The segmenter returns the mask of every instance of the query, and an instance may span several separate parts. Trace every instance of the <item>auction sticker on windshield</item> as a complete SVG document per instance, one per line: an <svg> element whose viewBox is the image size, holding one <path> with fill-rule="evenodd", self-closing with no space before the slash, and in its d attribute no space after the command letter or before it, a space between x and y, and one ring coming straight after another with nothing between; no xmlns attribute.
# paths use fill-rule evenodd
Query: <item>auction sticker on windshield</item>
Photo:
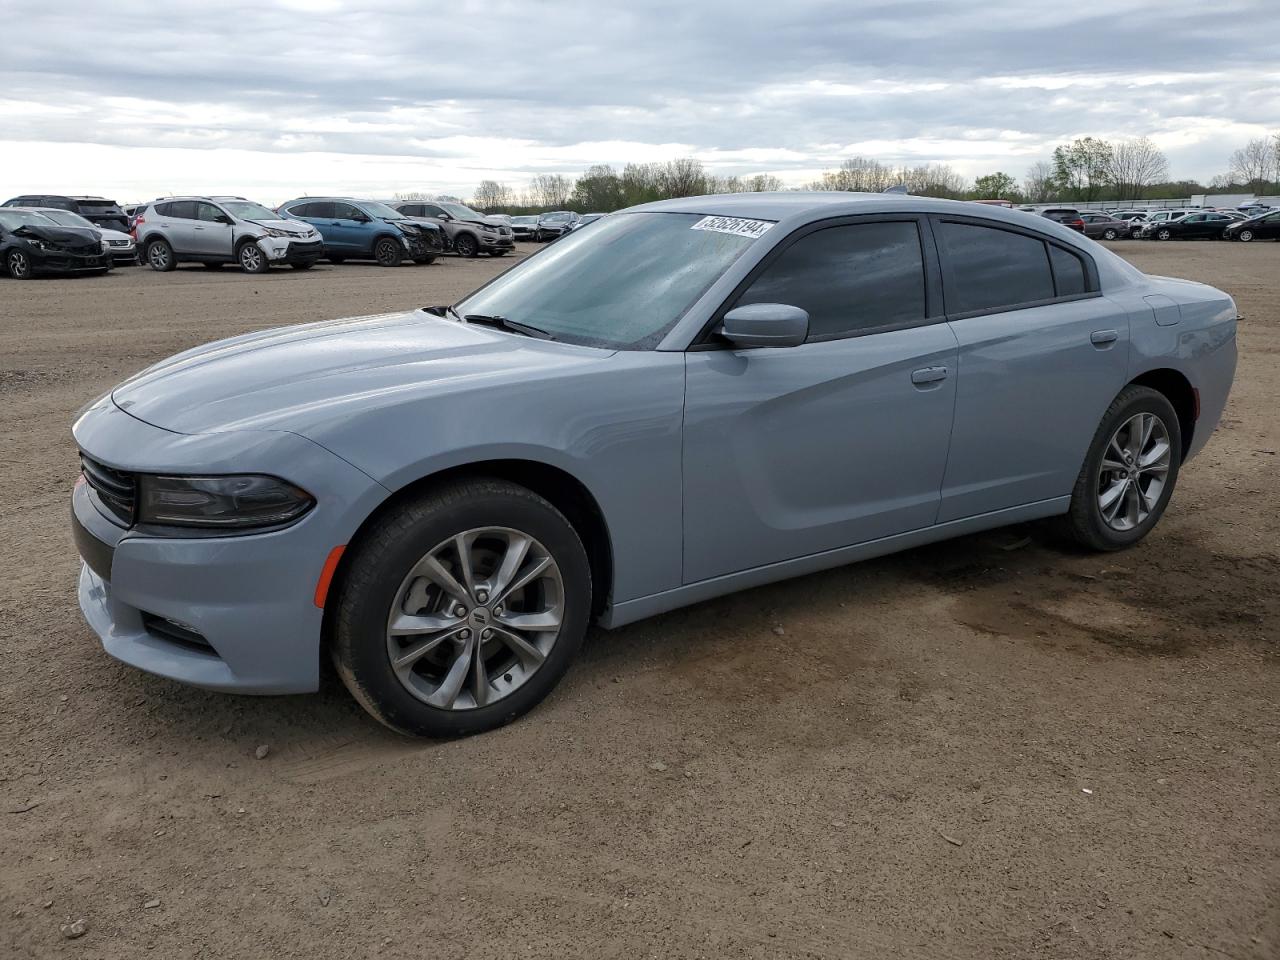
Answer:
<svg viewBox="0 0 1280 960"><path fill-rule="evenodd" d="M693 225L690 229L718 232L754 238L758 238L774 225L772 221L756 220L718 216L706 216Z"/></svg>

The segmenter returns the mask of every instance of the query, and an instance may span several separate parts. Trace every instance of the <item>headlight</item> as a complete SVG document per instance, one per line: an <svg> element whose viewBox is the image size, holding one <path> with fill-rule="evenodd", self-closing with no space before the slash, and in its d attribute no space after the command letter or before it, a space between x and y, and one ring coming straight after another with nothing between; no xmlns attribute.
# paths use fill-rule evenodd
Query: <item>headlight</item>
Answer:
<svg viewBox="0 0 1280 960"><path fill-rule="evenodd" d="M270 526L291 522L306 513L316 502L309 494L279 478L263 475L197 477L141 475L139 479L139 501L137 518L140 523L209 528L244 528Z"/></svg>
<svg viewBox="0 0 1280 960"><path fill-rule="evenodd" d="M264 229L267 236L277 238L296 238L296 234L291 232L275 228L269 228L264 228Z"/></svg>
<svg viewBox="0 0 1280 960"><path fill-rule="evenodd" d="M36 238L28 238L28 243L37 249L44 251L49 251L54 249L54 245L44 240Z"/></svg>
<svg viewBox="0 0 1280 960"><path fill-rule="evenodd" d="M110 252L110 242L104 239L100 241L101 245L101 252L105 254Z"/></svg>

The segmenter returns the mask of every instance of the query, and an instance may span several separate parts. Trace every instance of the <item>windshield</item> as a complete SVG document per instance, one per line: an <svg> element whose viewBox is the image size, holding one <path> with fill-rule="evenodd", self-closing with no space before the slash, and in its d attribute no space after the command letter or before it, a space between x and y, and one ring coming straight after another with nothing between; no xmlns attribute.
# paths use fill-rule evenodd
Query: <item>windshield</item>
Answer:
<svg viewBox="0 0 1280 960"><path fill-rule="evenodd" d="M28 225L36 225L47 226L53 223L49 218L41 214L27 211L18 211L10 209L0 209L0 226L9 229L16 229L21 226Z"/></svg>
<svg viewBox="0 0 1280 960"><path fill-rule="evenodd" d="M387 220L401 220L408 219L404 214L381 202L373 201L360 201L359 206L371 217Z"/></svg>
<svg viewBox="0 0 1280 960"><path fill-rule="evenodd" d="M566 221L571 218L571 214L565 213L554 213L544 215L541 219L545 222L557 222Z"/></svg>
<svg viewBox="0 0 1280 960"><path fill-rule="evenodd" d="M483 215L461 204L451 203L437 203L441 208L456 219L473 220L484 220Z"/></svg>
<svg viewBox="0 0 1280 960"><path fill-rule="evenodd" d="M455 306L456 313L496 316L544 330L556 339L572 343L618 349L651 349L755 239L705 226L707 219L698 214L640 213L608 217L588 231L570 232L565 238L523 262Z"/></svg>
<svg viewBox="0 0 1280 960"><path fill-rule="evenodd" d="M60 225L80 228L97 229L96 225L79 215L68 211L56 210L41 211L42 215Z"/></svg>
<svg viewBox="0 0 1280 960"><path fill-rule="evenodd" d="M538 219L536 216L517 216L512 218L512 223L515 224L528 225L536 223Z"/></svg>
<svg viewBox="0 0 1280 960"><path fill-rule="evenodd" d="M220 205L234 216L241 219L254 220L277 220L282 219L280 215L263 206L253 202L245 201L219 201Z"/></svg>

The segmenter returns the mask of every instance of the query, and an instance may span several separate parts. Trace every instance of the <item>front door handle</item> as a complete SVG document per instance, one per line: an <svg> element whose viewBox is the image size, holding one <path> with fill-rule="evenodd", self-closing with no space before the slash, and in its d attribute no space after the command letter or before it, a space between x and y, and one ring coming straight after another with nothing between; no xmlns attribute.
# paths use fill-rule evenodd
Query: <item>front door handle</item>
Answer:
<svg viewBox="0 0 1280 960"><path fill-rule="evenodd" d="M1095 331L1091 333L1090 338L1091 342L1096 346L1103 347L1110 345L1118 340L1119 334L1117 330L1112 329Z"/></svg>
<svg viewBox="0 0 1280 960"><path fill-rule="evenodd" d="M948 375L948 368L944 366L931 366L913 371L911 375L912 384L923 385L940 381L945 379Z"/></svg>

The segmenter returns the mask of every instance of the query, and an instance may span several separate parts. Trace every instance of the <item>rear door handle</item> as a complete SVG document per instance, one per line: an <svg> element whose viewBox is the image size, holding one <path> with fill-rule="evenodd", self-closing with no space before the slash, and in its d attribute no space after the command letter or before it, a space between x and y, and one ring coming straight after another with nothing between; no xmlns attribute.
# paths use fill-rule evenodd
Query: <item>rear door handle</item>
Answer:
<svg viewBox="0 0 1280 960"><path fill-rule="evenodd" d="M948 368L944 366L934 366L914 370L911 375L912 384L921 385L937 382L945 379L948 375Z"/></svg>
<svg viewBox="0 0 1280 960"><path fill-rule="evenodd" d="M1119 334L1117 330L1112 329L1095 331L1091 333L1090 339L1093 344L1100 347L1110 345L1118 340Z"/></svg>

